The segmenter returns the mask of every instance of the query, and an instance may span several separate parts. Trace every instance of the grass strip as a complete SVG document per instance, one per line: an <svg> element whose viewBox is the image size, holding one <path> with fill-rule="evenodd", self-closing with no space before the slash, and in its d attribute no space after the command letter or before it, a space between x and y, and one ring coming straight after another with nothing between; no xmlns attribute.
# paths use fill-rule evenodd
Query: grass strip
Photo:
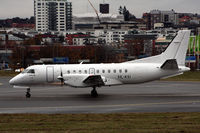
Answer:
<svg viewBox="0 0 200 133"><path fill-rule="evenodd" d="M28 132L53 133L57 132L64 133L134 133L132 132L139 133L199 133L200 129L200 113L120 113L116 114L10 114L4 114L0 115L0 132L6 132L10 133L11 132L15 133L18 132Z"/></svg>
<svg viewBox="0 0 200 133"><path fill-rule="evenodd" d="M184 74L177 76L165 79L163 80L172 81L200 81L200 71L187 71L189 72L185 72Z"/></svg>
<svg viewBox="0 0 200 133"><path fill-rule="evenodd" d="M19 73L12 71L0 70L0 76L14 77L15 76L18 74L19 74Z"/></svg>

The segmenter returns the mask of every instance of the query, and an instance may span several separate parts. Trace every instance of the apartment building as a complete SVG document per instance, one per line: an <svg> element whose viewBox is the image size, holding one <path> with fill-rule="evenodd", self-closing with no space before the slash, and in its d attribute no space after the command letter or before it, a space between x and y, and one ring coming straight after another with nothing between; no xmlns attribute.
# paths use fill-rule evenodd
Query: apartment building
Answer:
<svg viewBox="0 0 200 133"><path fill-rule="evenodd" d="M34 0L34 14L36 22L36 30L39 31L66 31L72 29L72 3L67 0Z"/></svg>
<svg viewBox="0 0 200 133"><path fill-rule="evenodd" d="M151 29L154 29L154 25L157 23L164 23L165 25L167 24L178 25L179 23L179 18L178 13L177 13L173 10L167 11L153 10L149 12L150 16L150 19Z"/></svg>

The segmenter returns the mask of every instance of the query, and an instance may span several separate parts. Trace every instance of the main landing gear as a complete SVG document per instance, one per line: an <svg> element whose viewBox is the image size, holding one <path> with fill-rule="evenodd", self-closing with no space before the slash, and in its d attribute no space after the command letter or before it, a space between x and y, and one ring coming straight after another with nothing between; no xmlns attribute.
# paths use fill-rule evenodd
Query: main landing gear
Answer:
<svg viewBox="0 0 200 133"><path fill-rule="evenodd" d="M26 98L30 98L31 96L30 92L30 88L28 88L27 87Z"/></svg>
<svg viewBox="0 0 200 133"><path fill-rule="evenodd" d="M92 91L91 92L91 96L94 97L98 97L98 94L96 90L96 86L94 86Z"/></svg>

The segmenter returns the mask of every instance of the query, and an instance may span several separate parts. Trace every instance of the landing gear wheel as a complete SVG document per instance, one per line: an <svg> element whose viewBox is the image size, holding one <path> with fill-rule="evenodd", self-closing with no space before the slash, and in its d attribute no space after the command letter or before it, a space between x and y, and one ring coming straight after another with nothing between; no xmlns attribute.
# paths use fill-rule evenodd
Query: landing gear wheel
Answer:
<svg viewBox="0 0 200 133"><path fill-rule="evenodd" d="M30 98L31 96L30 92L30 88L28 88L26 94L26 98Z"/></svg>
<svg viewBox="0 0 200 133"><path fill-rule="evenodd" d="M91 92L91 96L94 97L98 97L98 94L96 90L96 87L93 87L93 90Z"/></svg>

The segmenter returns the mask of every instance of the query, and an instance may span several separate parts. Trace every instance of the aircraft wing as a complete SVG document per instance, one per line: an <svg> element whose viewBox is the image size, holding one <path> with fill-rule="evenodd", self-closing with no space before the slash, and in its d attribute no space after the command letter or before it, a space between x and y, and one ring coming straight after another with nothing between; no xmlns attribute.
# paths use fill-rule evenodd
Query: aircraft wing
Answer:
<svg viewBox="0 0 200 133"><path fill-rule="evenodd" d="M103 77L99 76L101 75L97 75L81 74L65 74L63 77L64 83L67 85L74 87L86 87L99 86L103 86L105 85Z"/></svg>
<svg viewBox="0 0 200 133"><path fill-rule="evenodd" d="M83 83L91 85L100 86L105 85L103 80L100 75L91 75L87 77L83 82Z"/></svg>
<svg viewBox="0 0 200 133"><path fill-rule="evenodd" d="M96 75L82 74L66 74L63 76L64 82L65 84L73 87L87 87L100 86L98 87L102 86L119 85L123 84L122 83L121 81L115 79L109 78L104 77L100 75Z"/></svg>

